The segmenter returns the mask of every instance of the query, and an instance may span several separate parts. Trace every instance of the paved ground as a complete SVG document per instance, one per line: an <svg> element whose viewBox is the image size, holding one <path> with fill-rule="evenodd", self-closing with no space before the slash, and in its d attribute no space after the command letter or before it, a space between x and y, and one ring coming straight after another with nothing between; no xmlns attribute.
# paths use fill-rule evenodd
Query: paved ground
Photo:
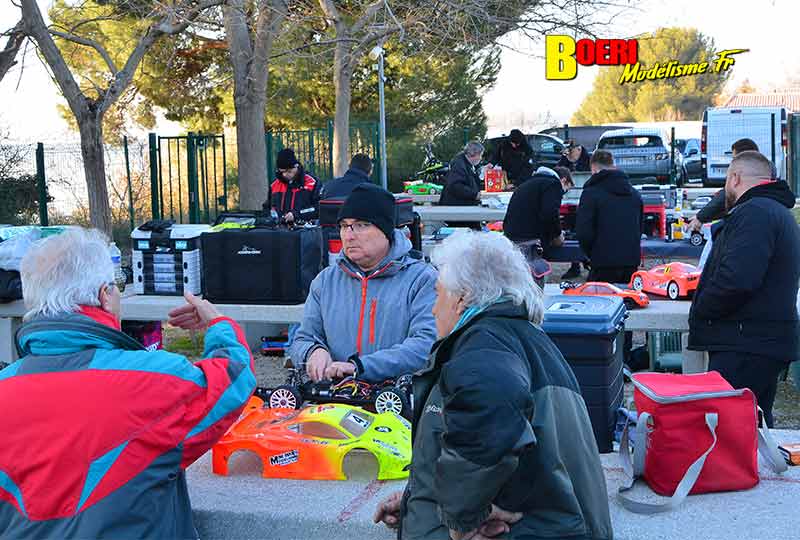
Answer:
<svg viewBox="0 0 800 540"><path fill-rule="evenodd" d="M389 540L394 537L390 531L372 524L371 517L376 504L383 498L404 487L404 482L379 482L362 477L354 480L325 482L261 479L259 460L243 452L234 457L230 477L215 476L210 471L210 453L203 457L188 470L188 482L200 538L269 538L273 540L351 540L356 539ZM601 456L605 472L615 537L619 540L727 540L738 538L769 540L798 538L796 521L789 519L788 506L800 496L800 467L795 467L780 477L762 469L760 484L753 490L692 496L676 511L662 515L640 516L627 512L616 502L616 491L624 478L614 453ZM634 499L651 502L661 500L644 485L639 485L631 492ZM777 440L800 442L800 432L777 431Z"/></svg>

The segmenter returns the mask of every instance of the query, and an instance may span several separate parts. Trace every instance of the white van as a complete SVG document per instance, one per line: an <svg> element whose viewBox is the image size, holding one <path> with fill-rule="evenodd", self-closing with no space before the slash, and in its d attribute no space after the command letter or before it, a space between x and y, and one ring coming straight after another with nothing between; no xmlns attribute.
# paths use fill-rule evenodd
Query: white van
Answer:
<svg viewBox="0 0 800 540"><path fill-rule="evenodd" d="M720 107L706 109L703 115L701 142L701 163L704 186L724 186L728 167L732 158L731 144L740 139L749 138L756 143L760 152L773 162L779 178L786 180L787 130L787 110L782 107L741 107L735 108Z"/></svg>

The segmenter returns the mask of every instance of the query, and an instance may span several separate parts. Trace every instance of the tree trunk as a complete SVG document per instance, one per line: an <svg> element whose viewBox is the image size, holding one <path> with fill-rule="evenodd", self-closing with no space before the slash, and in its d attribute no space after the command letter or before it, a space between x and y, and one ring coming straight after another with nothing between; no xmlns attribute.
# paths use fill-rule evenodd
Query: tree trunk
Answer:
<svg viewBox="0 0 800 540"><path fill-rule="evenodd" d="M333 140L333 172L336 177L341 176L346 172L350 158L349 154L350 136L350 110L352 95L351 83L353 67L351 62L348 45L341 42L337 44L334 56L334 70L335 108Z"/></svg>
<svg viewBox="0 0 800 540"><path fill-rule="evenodd" d="M261 210L263 204L267 199L269 194L268 187L271 172L266 170L266 150L264 124L265 110L265 96L263 92L258 96L245 96L235 99L238 167L240 194L239 207L244 210Z"/></svg>
<svg viewBox="0 0 800 540"><path fill-rule="evenodd" d="M101 230L111 238L112 226L107 185L106 181L102 125L102 115L90 112L77 118L81 141L81 150L87 187L91 226Z"/></svg>

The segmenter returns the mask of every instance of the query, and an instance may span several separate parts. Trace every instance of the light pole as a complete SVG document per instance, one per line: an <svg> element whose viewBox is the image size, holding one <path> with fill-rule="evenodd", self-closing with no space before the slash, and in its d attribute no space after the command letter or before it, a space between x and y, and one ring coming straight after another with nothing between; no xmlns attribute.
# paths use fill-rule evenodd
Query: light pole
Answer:
<svg viewBox="0 0 800 540"><path fill-rule="evenodd" d="M385 114L384 85L385 80L384 75L384 50L381 44L372 49L370 53L370 57L378 61L377 65L378 73L379 107L379 149L381 168L380 175L381 181L381 185L384 189L388 189L387 170L386 135Z"/></svg>

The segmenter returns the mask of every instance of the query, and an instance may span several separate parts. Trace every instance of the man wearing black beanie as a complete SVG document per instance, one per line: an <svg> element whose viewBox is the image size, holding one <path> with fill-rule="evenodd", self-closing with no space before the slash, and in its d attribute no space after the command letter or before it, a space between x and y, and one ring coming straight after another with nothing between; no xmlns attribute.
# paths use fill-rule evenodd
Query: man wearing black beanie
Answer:
<svg viewBox="0 0 800 540"><path fill-rule="evenodd" d="M351 375L370 382L378 382L416 371L423 367L436 336L436 330L432 312L435 296L436 271L421 259L411 254L411 243L395 226L395 199L391 193L372 184L365 183L354 188L340 210L338 217L342 250L335 263L322 271L313 281L305 304L303 321L290 348L290 355L295 365L304 366L312 380L335 379Z"/></svg>
<svg viewBox="0 0 800 540"><path fill-rule="evenodd" d="M261 205L266 213L274 209L281 220L287 223L292 223L296 221L309 221L318 217L318 206L321 183L313 176L305 171L303 167L296 158L294 151L290 148L285 148L277 152L275 178L270 187L270 198Z"/></svg>

